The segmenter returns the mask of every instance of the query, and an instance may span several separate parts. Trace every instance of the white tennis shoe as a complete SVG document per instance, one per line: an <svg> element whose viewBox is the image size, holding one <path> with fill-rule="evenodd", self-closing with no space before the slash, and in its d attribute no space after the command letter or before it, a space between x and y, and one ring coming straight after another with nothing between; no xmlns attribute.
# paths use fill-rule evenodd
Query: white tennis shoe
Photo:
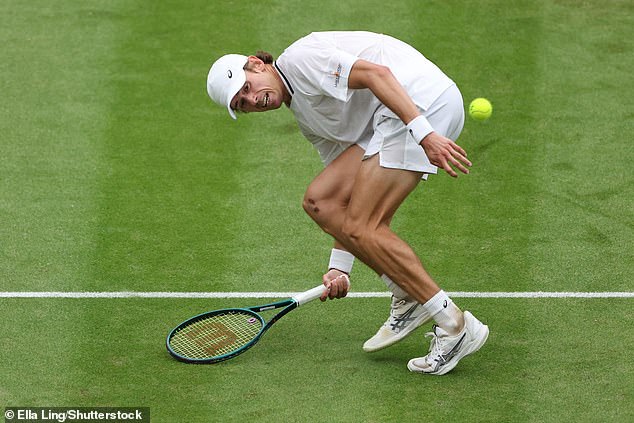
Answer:
<svg viewBox="0 0 634 423"><path fill-rule="evenodd" d="M425 334L432 337L428 355L418 358L411 359L408 363L408 369L413 372L416 372L435 375L442 375L447 373L453 369L461 359L470 354L479 350L486 341L488 337L489 331L488 327L482 323L469 312L464 312L465 327L458 335L452 336L442 329L435 325L432 332Z"/></svg>
<svg viewBox="0 0 634 423"><path fill-rule="evenodd" d="M429 313L423 309L422 305L409 297L400 299L392 296L390 315L386 322L382 325L374 336L366 341L363 346L363 350L367 352L374 352L392 345L406 337L417 328L432 319Z"/></svg>

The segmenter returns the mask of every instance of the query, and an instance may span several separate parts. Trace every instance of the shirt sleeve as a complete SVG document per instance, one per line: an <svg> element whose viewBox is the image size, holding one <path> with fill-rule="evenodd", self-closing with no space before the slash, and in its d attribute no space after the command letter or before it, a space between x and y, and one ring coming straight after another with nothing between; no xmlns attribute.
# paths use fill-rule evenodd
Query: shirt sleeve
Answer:
<svg viewBox="0 0 634 423"><path fill-rule="evenodd" d="M352 66L358 60L357 56L337 48L333 43L329 43L322 39L318 42L311 40L306 41L285 52L284 64L291 74L292 84L306 95L325 95L343 101L348 101L350 94L348 88L348 80Z"/></svg>
<svg viewBox="0 0 634 423"><path fill-rule="evenodd" d="M326 69L322 76L320 83L321 88L329 95L342 101L347 101L349 96L348 89L348 81L351 69L354 64L359 58L347 52L339 50L333 51Z"/></svg>

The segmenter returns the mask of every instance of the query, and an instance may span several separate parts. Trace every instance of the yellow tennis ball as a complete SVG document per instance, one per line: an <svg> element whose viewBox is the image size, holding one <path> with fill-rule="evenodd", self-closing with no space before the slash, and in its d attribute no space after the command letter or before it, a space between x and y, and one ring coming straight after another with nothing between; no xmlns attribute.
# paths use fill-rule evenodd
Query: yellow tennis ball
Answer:
<svg viewBox="0 0 634 423"><path fill-rule="evenodd" d="M476 98L470 103L469 108L469 115L474 119L479 121L483 121L487 119L491 116L492 112L492 105L487 99L483 98Z"/></svg>

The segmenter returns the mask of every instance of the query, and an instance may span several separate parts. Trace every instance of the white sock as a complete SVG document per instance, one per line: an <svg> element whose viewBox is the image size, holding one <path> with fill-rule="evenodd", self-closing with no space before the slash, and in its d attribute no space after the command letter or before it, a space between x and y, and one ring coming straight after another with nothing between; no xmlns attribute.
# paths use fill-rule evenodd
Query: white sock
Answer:
<svg viewBox="0 0 634 423"><path fill-rule="evenodd" d="M403 289L388 277L388 276L384 274L380 276L382 280L383 280L387 287L392 293L396 298L401 299L405 298L409 296Z"/></svg>
<svg viewBox="0 0 634 423"><path fill-rule="evenodd" d="M433 318L438 326L451 335L456 335L464 328L464 319L462 311L456 306L443 290L441 290L422 306Z"/></svg>

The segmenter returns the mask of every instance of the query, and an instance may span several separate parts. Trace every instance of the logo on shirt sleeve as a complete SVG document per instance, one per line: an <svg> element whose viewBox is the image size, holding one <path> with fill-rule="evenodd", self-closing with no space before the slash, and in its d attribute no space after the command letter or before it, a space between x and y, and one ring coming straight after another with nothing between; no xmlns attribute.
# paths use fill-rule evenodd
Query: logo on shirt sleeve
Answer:
<svg viewBox="0 0 634 423"><path fill-rule="evenodd" d="M342 65L340 64L338 64L337 69L333 74L335 77L334 87L337 88L340 82L341 75L342 69Z"/></svg>

